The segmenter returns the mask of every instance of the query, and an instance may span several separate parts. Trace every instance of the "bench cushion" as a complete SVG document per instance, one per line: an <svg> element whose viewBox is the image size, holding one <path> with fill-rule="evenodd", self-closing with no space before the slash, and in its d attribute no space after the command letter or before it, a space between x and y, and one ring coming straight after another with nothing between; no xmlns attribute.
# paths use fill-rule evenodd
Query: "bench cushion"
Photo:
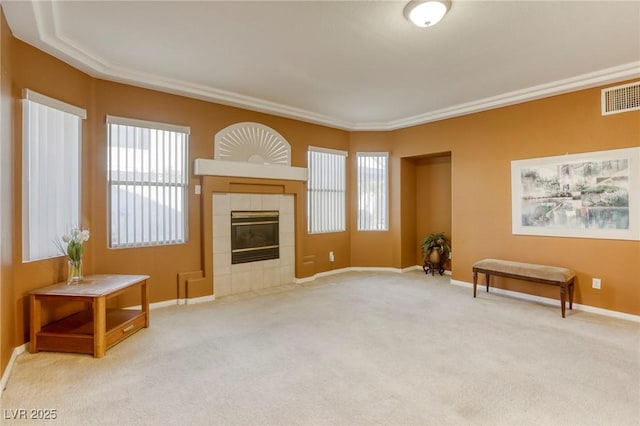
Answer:
<svg viewBox="0 0 640 426"><path fill-rule="evenodd" d="M559 267L519 262L494 259L485 259L474 263L473 268L510 274L558 282L567 282L575 276L575 272L570 269Z"/></svg>

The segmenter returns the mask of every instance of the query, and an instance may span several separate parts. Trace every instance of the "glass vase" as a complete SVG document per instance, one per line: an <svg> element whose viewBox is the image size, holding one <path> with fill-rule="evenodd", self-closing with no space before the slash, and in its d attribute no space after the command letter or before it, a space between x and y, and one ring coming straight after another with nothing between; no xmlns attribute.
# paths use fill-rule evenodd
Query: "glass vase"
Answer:
<svg viewBox="0 0 640 426"><path fill-rule="evenodd" d="M82 259L74 260L68 259L68 267L67 284L69 285L78 284L82 282L83 278L83 268Z"/></svg>

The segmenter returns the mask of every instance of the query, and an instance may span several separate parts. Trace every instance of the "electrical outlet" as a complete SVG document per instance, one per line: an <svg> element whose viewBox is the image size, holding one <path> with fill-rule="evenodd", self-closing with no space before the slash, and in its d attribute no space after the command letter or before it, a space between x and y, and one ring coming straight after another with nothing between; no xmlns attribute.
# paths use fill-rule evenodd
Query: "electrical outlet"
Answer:
<svg viewBox="0 0 640 426"><path fill-rule="evenodd" d="M201 185L197 184L194 188L194 192L196 195L200 195L201 193Z"/></svg>
<svg viewBox="0 0 640 426"><path fill-rule="evenodd" d="M449 260L453 259L452 258L452 253L450 250L448 257Z"/></svg>
<svg viewBox="0 0 640 426"><path fill-rule="evenodd" d="M593 278L592 281L592 288L595 289L601 289L601 279L597 278Z"/></svg>
<svg viewBox="0 0 640 426"><path fill-rule="evenodd" d="M334 262L335 260L334 253L335 252L331 251L329 253L329 260L330 262Z"/></svg>

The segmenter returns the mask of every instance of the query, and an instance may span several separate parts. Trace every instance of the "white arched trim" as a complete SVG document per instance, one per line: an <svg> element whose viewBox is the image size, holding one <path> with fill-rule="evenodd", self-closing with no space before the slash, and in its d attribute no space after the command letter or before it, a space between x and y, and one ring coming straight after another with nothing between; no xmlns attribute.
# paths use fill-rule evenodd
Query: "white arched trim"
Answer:
<svg viewBox="0 0 640 426"><path fill-rule="evenodd" d="M229 126L219 131L214 138L214 159L207 159L199 158L194 161L194 174L198 176L222 176L277 179L307 181L308 177L307 168L291 167L291 148L289 143L276 131L267 126L253 122L241 122Z"/></svg>
<svg viewBox="0 0 640 426"><path fill-rule="evenodd" d="M291 151L290 144L275 130L262 124L253 122L241 122L229 126L221 130L215 135L214 158L217 160L246 162L256 164L274 164L291 166Z"/></svg>

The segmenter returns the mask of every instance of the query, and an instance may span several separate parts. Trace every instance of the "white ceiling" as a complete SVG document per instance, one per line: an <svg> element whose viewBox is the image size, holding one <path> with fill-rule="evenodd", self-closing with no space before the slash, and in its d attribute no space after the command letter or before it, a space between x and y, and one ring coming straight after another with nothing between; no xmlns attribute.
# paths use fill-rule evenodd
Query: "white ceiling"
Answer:
<svg viewBox="0 0 640 426"><path fill-rule="evenodd" d="M201 1L197 2L175 1L1 1L12 32L18 38L77 67L94 76L350 130L389 130L640 76L640 1L453 1L452 8L439 25L429 28L416 28L403 17L404 1Z"/></svg>

